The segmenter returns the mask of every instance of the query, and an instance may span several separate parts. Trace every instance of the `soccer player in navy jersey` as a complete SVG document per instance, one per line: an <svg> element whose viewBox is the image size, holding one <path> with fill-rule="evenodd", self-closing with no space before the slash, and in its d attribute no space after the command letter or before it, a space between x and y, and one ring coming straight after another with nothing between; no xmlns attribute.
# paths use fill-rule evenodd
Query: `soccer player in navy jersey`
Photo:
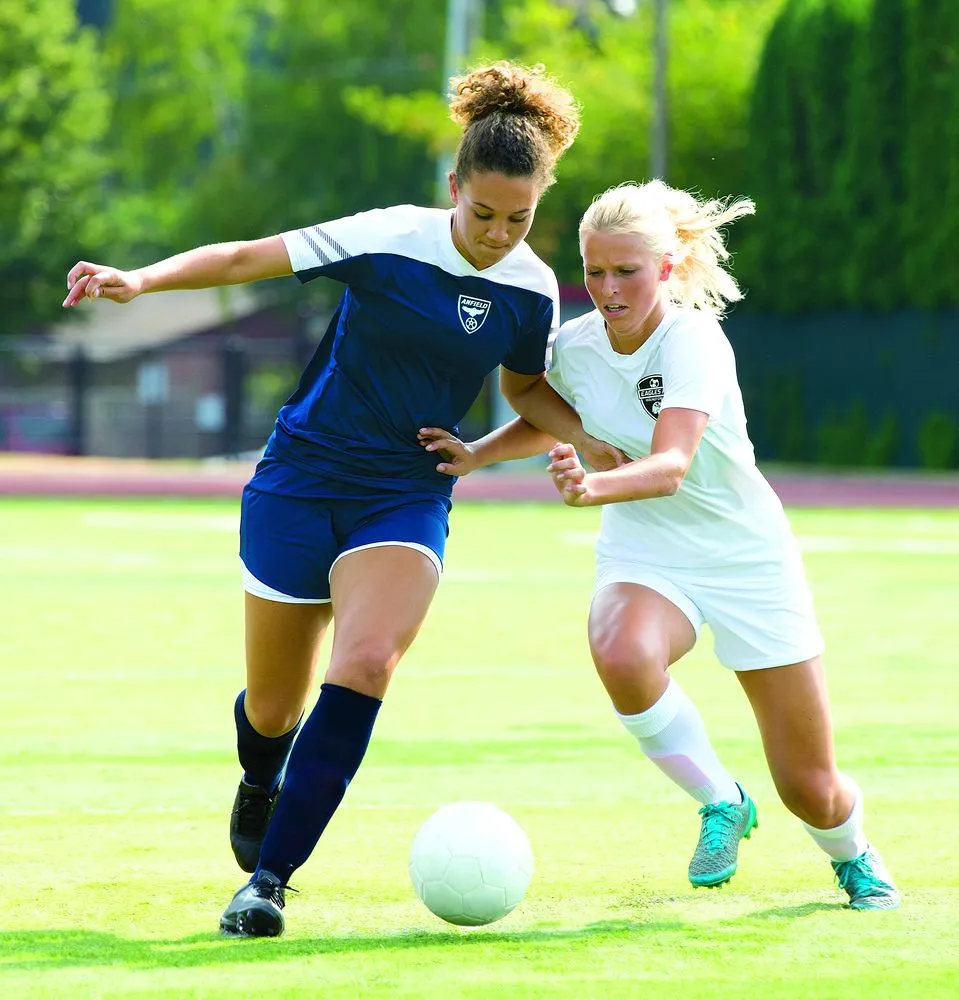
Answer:
<svg viewBox="0 0 959 1000"><path fill-rule="evenodd" d="M235 702L238 754L243 773L231 817L231 843L239 865L253 876L235 895L219 922L224 931L271 937L283 932L284 890L292 874L310 855L362 761L393 670L418 632L439 582L454 484L420 444L426 427L455 427L475 399L487 374L501 365L501 389L517 413L557 441L572 442L589 465L605 470L623 462L620 451L586 435L576 414L544 379L547 338L560 321L555 275L525 243L539 199L552 182L555 163L576 136L579 121L573 97L537 69L499 62L452 80L451 117L464 128L449 183L453 210L402 206L373 211L254 241L204 246L131 272L82 261L70 269L65 307L87 298L127 302L142 292L220 286L294 274L304 281L323 274L347 286L329 328L279 416L265 453L241 499L240 551L245 591L247 685ZM320 696L308 718L302 721L324 632L335 617L335 638Z"/></svg>

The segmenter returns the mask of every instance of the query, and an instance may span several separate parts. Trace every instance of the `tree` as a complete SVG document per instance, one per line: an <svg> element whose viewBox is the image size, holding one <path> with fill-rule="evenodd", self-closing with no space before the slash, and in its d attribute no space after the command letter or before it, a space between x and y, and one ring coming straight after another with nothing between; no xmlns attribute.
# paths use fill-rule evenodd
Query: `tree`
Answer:
<svg viewBox="0 0 959 1000"><path fill-rule="evenodd" d="M541 204L531 242L565 280L579 281L580 263L575 231L580 217L592 198L606 187L628 180L642 180L649 175L653 69L651 7L643 4L634 18L616 18L600 0L584 5L547 0L501 0L488 22L488 33L472 53L471 64L507 57L526 63L541 63L576 95L583 108L583 128L559 167L557 183ZM748 95L764 32L784 0L673 0L671 26L673 53L669 68L670 163L667 180L715 194L741 191L746 176ZM407 129L433 155L456 144L457 132L446 120L446 109L434 86L428 92L394 97L387 103L371 88L355 88L349 95L351 109L383 130Z"/></svg>
<svg viewBox="0 0 959 1000"><path fill-rule="evenodd" d="M208 179L219 170L219 163L235 154L245 120L249 61L257 29L270 13L271 3L250 0L124 0L104 34L103 61L112 92L117 95L105 144L111 163L110 213L102 218L97 242L111 246L115 254L139 263L180 249L197 234L196 212L204 207L199 192L209 190Z"/></svg>
<svg viewBox="0 0 959 1000"><path fill-rule="evenodd" d="M351 110L347 97L356 86L374 86L388 109L390 95L439 88L444 22L436 17L435 0L383 0L375 4L305 5L293 0L276 0L258 38L249 76L245 116L236 150L211 177L216 187L207 202L211 212L209 229L219 238L259 235L392 203L428 200L432 193L433 164L421 144L401 133L374 128Z"/></svg>
<svg viewBox="0 0 959 1000"><path fill-rule="evenodd" d="M790 313L837 307L844 303L842 280L854 234L848 211L849 192L842 190L838 170L849 150L849 79L872 0L789 0L767 38L753 92L749 129L751 189L757 202L758 218L743 243L739 274L751 291L747 307Z"/></svg>
<svg viewBox="0 0 959 1000"><path fill-rule="evenodd" d="M906 54L901 102L909 113L901 115L904 150L902 173L908 195L904 207L901 232L903 280L910 302L930 309L959 304L959 268L954 261L959 240L959 42L959 4L954 0L898 0ZM891 5L891 0L876 0L878 5Z"/></svg>
<svg viewBox="0 0 959 1000"><path fill-rule="evenodd" d="M845 154L836 167L839 196L837 211L845 209L841 230L835 234L847 257L836 273L842 277L843 301L848 306L885 311L908 300L902 251L903 217L907 196L904 164L907 112L905 76L908 46L904 45L903 0L875 0L851 64L850 100L846 109L848 136Z"/></svg>
<svg viewBox="0 0 959 1000"><path fill-rule="evenodd" d="M87 244L88 220L105 208L101 183L106 168L97 145L106 128L109 102L102 84L93 34L78 28L72 0L0 0L0 185L0 334L24 332L60 314L66 272Z"/></svg>

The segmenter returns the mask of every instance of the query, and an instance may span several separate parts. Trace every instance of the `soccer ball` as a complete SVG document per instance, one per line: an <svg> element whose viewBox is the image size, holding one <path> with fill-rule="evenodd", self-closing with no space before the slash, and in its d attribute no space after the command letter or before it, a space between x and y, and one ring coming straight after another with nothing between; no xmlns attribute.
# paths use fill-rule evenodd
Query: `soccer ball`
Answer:
<svg viewBox="0 0 959 1000"><path fill-rule="evenodd" d="M417 895L435 915L450 923L462 926L477 926L492 923L510 913L524 897L533 873L533 856L527 836L513 818L496 806L481 802L460 802L443 806L425 821L413 841L409 864L410 876Z"/></svg>

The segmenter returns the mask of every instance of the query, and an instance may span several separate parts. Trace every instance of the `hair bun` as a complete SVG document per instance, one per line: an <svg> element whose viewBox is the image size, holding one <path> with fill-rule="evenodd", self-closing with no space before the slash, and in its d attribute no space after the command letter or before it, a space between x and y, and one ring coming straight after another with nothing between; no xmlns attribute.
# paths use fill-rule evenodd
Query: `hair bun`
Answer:
<svg viewBox="0 0 959 1000"><path fill-rule="evenodd" d="M579 127L579 111L571 94L548 77L542 65L526 67L506 61L501 61L474 69L463 76L450 79L453 95L450 104L450 117L464 128L494 113L510 114L529 119L541 130L553 154L557 156L572 144Z"/></svg>

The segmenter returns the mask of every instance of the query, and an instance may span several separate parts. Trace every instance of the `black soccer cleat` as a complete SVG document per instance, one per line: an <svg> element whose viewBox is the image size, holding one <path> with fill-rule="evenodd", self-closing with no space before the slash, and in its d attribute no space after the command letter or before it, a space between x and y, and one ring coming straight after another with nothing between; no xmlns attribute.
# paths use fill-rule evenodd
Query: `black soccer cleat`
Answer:
<svg viewBox="0 0 959 1000"><path fill-rule="evenodd" d="M254 937L274 937L282 934L285 924L282 911L285 905L285 891L290 887L282 885L277 877L268 872L261 872L257 878L239 889L220 918L220 929L226 933Z"/></svg>
<svg viewBox="0 0 959 1000"><path fill-rule="evenodd" d="M235 797L230 820L230 843L237 862L242 871L252 873L256 870L263 841L280 793L278 789L271 796L264 787L250 784L241 780Z"/></svg>

